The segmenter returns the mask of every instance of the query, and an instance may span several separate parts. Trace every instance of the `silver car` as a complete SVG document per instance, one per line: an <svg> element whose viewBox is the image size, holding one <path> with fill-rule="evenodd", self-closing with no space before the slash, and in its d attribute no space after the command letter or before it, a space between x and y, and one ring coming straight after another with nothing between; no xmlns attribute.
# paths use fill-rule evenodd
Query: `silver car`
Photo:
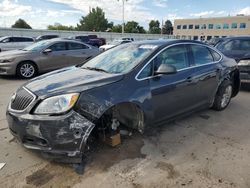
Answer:
<svg viewBox="0 0 250 188"><path fill-rule="evenodd" d="M0 37L0 52L5 51L19 49L24 48L34 43L34 39L30 37L20 37L10 36L6 36L4 37Z"/></svg>
<svg viewBox="0 0 250 188"><path fill-rule="evenodd" d="M82 63L87 60L100 53L99 49L81 42L65 39L52 39L38 42L31 45L21 50L16 50L5 52L0 53L0 75L15 75L19 76L23 78L29 78L33 77L39 73L47 72L65 67L70 66L76 65Z"/></svg>

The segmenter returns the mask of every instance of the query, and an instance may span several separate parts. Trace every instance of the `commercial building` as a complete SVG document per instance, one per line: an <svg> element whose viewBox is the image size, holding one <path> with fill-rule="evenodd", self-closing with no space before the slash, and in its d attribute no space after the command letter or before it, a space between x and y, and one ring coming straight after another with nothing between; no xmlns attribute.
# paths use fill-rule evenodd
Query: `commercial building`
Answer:
<svg viewBox="0 0 250 188"><path fill-rule="evenodd" d="M219 17L204 18L190 19L176 19L174 22L174 35L180 38L185 38L197 40L209 40L214 37L238 36L246 35L250 35L250 16L238 15L237 16Z"/></svg>

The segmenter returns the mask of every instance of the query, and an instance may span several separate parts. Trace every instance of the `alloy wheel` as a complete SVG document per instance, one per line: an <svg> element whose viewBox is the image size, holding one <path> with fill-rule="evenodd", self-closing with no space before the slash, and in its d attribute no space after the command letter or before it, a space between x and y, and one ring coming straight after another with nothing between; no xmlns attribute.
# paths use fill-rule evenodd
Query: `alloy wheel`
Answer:
<svg viewBox="0 0 250 188"><path fill-rule="evenodd" d="M35 72L35 68L32 64L26 63L28 64L23 64L20 68L20 72L21 76L26 77L24 78L29 78L33 76Z"/></svg>

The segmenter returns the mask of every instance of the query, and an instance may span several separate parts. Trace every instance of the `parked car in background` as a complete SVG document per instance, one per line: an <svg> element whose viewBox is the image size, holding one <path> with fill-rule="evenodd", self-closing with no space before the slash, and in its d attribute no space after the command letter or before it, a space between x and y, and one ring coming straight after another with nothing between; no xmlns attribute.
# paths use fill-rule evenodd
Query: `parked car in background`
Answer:
<svg viewBox="0 0 250 188"><path fill-rule="evenodd" d="M89 39L97 39L99 37L96 35L88 35Z"/></svg>
<svg viewBox="0 0 250 188"><path fill-rule="evenodd" d="M61 69L36 78L20 87L12 97L6 114L10 131L26 148L39 150L48 154L53 157L71 158L81 160L87 144L94 138L101 140L122 129L133 130L143 133L146 128L153 127L175 118L179 115L189 114L200 109L211 107L216 110L223 110L229 105L231 98L236 96L239 91L239 77L238 68L235 60L226 57L215 49L202 43L183 40L157 40L137 42L121 45L102 53L81 66Z"/></svg>
<svg viewBox="0 0 250 188"><path fill-rule="evenodd" d="M74 36L67 37L70 39L78 40L85 43L88 43L90 39L89 38L87 35L78 35Z"/></svg>
<svg viewBox="0 0 250 188"><path fill-rule="evenodd" d="M100 46L99 47L106 44L106 39L104 38L99 38L97 39L101 40Z"/></svg>
<svg viewBox="0 0 250 188"><path fill-rule="evenodd" d="M127 40L134 41L134 38L124 37L125 38L121 38L121 40Z"/></svg>
<svg viewBox="0 0 250 188"><path fill-rule="evenodd" d="M98 39L91 39L86 43L93 46L94 46L98 48L101 46L102 46L103 43L102 40Z"/></svg>
<svg viewBox="0 0 250 188"><path fill-rule="evenodd" d="M250 85L250 36L246 36L242 37L231 37L225 38L218 43L217 42L216 48L222 52L225 55L231 58L235 59L238 64L240 72L240 76L242 84L243 83L245 83Z"/></svg>
<svg viewBox="0 0 250 188"><path fill-rule="evenodd" d="M35 41L39 42L38 41L53 39L55 38L59 38L59 36L57 35L41 35L37 37L36 37Z"/></svg>
<svg viewBox="0 0 250 188"><path fill-rule="evenodd" d="M82 63L87 60L99 54L99 49L81 42L69 40L59 39L52 39L38 42L21 50L17 50L5 52L0 53L0 75L17 75L23 78L29 78L33 77L39 73L43 73L64 67L76 65Z"/></svg>
<svg viewBox="0 0 250 188"><path fill-rule="evenodd" d="M106 40L103 38L97 38L97 35L78 35L74 36L70 36L69 38L71 39L80 40L80 41L96 47L99 47L105 44L106 44Z"/></svg>
<svg viewBox="0 0 250 188"><path fill-rule="evenodd" d="M115 40L112 42L108 44L104 45L103 45L99 47L101 51L105 51L119 45L132 42L133 41L129 40L125 39L127 40Z"/></svg>
<svg viewBox="0 0 250 188"><path fill-rule="evenodd" d="M208 44L212 46L217 46L215 45L223 40L223 38L222 38L215 37L211 39L206 42Z"/></svg>
<svg viewBox="0 0 250 188"><path fill-rule="evenodd" d="M0 40L0 52L5 51L17 49L21 49L25 47L34 43L34 39L30 37L24 37L8 36L4 36L6 37L1 37Z"/></svg>

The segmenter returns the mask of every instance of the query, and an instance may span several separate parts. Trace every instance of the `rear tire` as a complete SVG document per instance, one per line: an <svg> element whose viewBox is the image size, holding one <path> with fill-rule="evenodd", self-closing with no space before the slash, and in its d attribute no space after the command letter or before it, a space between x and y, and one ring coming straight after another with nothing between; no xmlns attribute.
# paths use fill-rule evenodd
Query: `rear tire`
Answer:
<svg viewBox="0 0 250 188"><path fill-rule="evenodd" d="M221 111L225 109L229 104L230 103L233 91L233 89L232 82L228 80L224 80L219 87L215 97L214 102L212 107L214 110Z"/></svg>
<svg viewBox="0 0 250 188"><path fill-rule="evenodd" d="M21 77L22 78L27 79L32 78L37 75L38 71L36 66L33 62L27 61L20 63L17 67L16 72L17 76Z"/></svg>

